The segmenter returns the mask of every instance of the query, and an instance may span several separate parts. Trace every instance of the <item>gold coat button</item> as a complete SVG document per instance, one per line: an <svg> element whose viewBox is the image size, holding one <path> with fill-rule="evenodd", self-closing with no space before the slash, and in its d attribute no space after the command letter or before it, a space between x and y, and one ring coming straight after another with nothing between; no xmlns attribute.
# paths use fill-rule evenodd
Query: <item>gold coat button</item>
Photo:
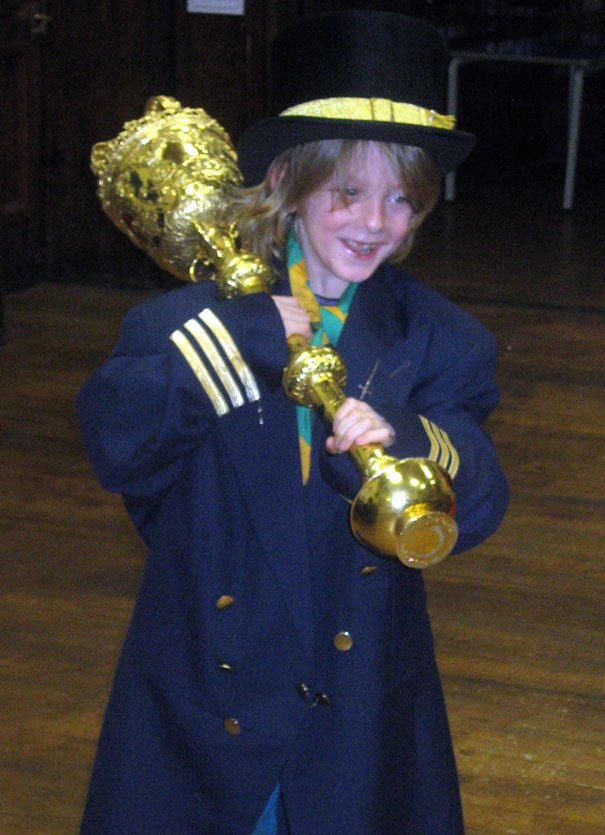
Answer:
<svg viewBox="0 0 605 835"><path fill-rule="evenodd" d="M235 718L231 717L224 720L224 728L226 732L233 736L239 735L241 731L241 726L239 720Z"/></svg>
<svg viewBox="0 0 605 835"><path fill-rule="evenodd" d="M334 645L337 650L344 652L350 650L353 644L353 639L351 635L348 631L341 631L336 634L334 638Z"/></svg>
<svg viewBox="0 0 605 835"><path fill-rule="evenodd" d="M226 608L230 606L235 602L235 598L230 595L221 595L218 599L215 604L217 609L222 609Z"/></svg>

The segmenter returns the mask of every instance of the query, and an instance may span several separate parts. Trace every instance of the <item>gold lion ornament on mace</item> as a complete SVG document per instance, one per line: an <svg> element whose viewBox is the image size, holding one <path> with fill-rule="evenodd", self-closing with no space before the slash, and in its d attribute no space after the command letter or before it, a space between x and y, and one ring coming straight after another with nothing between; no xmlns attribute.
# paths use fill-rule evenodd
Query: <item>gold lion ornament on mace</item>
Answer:
<svg viewBox="0 0 605 835"><path fill-rule="evenodd" d="M212 277L220 299L269 291L275 279L271 269L253 253L241 251L231 209L233 193L243 183L235 149L226 131L201 108L184 108L173 98L160 95L149 100L143 117L126 123L117 138L93 145L90 166L97 177L100 202L108 217L161 267L183 281L196 282ZM353 447L349 452L362 476L362 487L350 506L350 526L359 542L385 556L396 557L407 567L425 568L448 556L456 543L455 497L450 477L437 463L425 458L395 459L378 444ZM345 398L346 371L340 357L331 346L309 346L301 335L288 338L289 361L282 378L285 394L297 404L316 408L329 424Z"/></svg>

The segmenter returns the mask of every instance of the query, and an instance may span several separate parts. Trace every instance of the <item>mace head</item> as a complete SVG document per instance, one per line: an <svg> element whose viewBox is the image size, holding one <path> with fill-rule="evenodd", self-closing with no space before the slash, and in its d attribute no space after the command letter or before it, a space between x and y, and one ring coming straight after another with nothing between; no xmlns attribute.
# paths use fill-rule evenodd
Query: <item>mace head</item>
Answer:
<svg viewBox="0 0 605 835"><path fill-rule="evenodd" d="M226 131L201 108L185 108L175 99L165 96L156 96L149 100L142 118L127 122L116 139L94 144L91 155L91 168L97 177L99 198L103 209L117 227L164 269L186 282L198 279L190 267L199 255L199 229L207 225L224 228L227 234L235 237L230 208L232 191L242 183L235 150Z"/></svg>

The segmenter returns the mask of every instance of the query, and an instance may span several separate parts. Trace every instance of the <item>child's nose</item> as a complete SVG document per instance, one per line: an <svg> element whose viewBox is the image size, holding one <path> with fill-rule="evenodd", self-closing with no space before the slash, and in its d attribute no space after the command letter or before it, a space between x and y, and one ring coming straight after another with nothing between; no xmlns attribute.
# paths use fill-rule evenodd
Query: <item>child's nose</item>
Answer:
<svg viewBox="0 0 605 835"><path fill-rule="evenodd" d="M373 232L379 231L384 227L385 217L385 208L382 199L372 196L367 199L364 203L363 210L363 220L367 229Z"/></svg>

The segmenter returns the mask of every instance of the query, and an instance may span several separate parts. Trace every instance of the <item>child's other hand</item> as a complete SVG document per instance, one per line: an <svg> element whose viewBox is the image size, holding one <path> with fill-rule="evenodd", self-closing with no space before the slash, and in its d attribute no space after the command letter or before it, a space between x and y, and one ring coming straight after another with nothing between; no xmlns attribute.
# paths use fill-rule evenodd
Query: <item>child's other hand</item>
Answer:
<svg viewBox="0 0 605 835"><path fill-rule="evenodd" d="M333 434L326 440L326 449L333 454L343 453L349 450L353 444L360 445L374 443L381 444L384 448L389 446L395 441L395 431L391 425L365 402L351 398L347 398L337 411L332 424Z"/></svg>
<svg viewBox="0 0 605 835"><path fill-rule="evenodd" d="M277 307L283 322L286 338L294 334L299 334L307 339L311 339L311 327L309 318L296 299L288 296L274 296L272 298Z"/></svg>

